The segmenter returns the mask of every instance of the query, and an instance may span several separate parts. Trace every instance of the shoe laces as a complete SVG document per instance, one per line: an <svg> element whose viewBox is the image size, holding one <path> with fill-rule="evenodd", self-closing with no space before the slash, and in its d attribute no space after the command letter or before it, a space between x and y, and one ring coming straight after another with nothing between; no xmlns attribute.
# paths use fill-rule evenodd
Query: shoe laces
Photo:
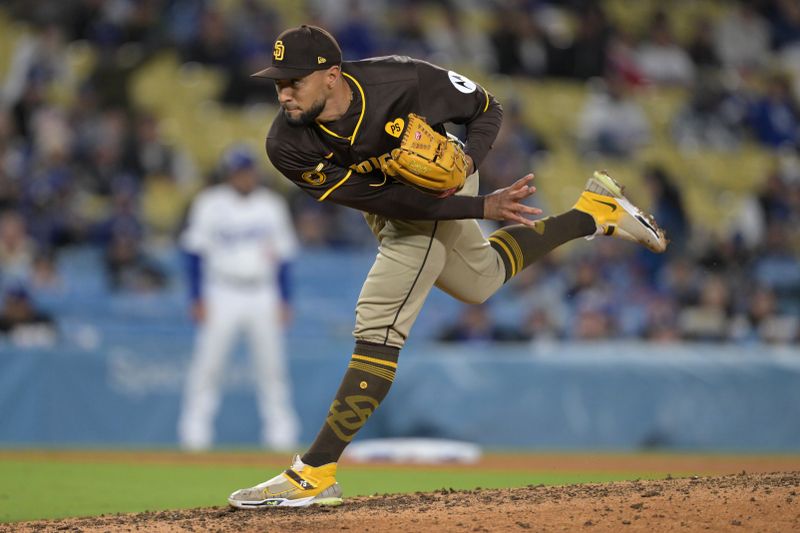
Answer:
<svg viewBox="0 0 800 533"><path fill-rule="evenodd" d="M306 465L303 463L299 454L298 454L294 456L291 468L293 470L296 472L299 472L303 470L303 469Z"/></svg>

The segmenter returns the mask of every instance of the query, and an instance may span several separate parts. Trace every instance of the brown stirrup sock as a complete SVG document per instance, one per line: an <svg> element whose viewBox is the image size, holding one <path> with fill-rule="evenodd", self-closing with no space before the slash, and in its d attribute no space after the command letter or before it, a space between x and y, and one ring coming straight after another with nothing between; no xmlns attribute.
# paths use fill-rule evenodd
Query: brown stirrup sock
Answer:
<svg viewBox="0 0 800 533"><path fill-rule="evenodd" d="M490 245L497 251L503 262L506 270L505 281L507 281L526 267L535 262L555 248L571 240L595 234L596 227L593 217L586 213L573 209L565 213L536 221L532 228L523 224L508 226L496 231L489 236Z"/></svg>
<svg viewBox="0 0 800 533"><path fill-rule="evenodd" d="M303 463L315 467L337 461L346 447L385 397L389 390L394 379L400 348L357 341L354 350L351 361L330 409L326 420L312 445L302 458Z"/></svg>

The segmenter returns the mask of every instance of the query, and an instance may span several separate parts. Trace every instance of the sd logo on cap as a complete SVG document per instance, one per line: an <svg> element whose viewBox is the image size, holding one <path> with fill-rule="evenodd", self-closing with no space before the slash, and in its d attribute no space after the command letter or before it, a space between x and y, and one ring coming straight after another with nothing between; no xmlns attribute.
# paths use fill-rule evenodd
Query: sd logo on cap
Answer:
<svg viewBox="0 0 800 533"><path fill-rule="evenodd" d="M276 80L285 79L301 78L317 70L323 70L335 65L340 65L342 61L342 55L340 47L332 35L325 30L316 26L302 25L296 28L289 29L281 33L276 40L274 45L272 66L253 74L252 76Z"/></svg>

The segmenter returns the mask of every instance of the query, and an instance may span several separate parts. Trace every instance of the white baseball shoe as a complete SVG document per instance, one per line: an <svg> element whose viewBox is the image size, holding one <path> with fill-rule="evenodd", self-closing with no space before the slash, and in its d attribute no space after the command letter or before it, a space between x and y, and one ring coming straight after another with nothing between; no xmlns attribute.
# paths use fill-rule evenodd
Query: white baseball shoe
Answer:
<svg viewBox="0 0 800 533"><path fill-rule="evenodd" d="M229 504L234 508L251 509L269 507L303 507L314 505L336 506L342 503L342 491L335 478L337 463L330 463L317 467L306 466L297 454L291 467L276 477L250 488L241 489L234 492L228 497Z"/></svg>

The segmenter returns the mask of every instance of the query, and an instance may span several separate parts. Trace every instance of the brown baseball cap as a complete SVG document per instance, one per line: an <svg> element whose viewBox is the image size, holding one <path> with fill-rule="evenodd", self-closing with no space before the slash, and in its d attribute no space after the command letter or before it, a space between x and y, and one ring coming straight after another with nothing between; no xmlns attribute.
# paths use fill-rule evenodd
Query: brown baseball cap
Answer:
<svg viewBox="0 0 800 533"><path fill-rule="evenodd" d="M283 31L276 39L273 50L272 66L255 73L251 76L272 79L289 79L303 77L317 70L323 70L335 65L340 65L342 61L342 55L340 47L332 35L321 27L306 25L301 26Z"/></svg>

